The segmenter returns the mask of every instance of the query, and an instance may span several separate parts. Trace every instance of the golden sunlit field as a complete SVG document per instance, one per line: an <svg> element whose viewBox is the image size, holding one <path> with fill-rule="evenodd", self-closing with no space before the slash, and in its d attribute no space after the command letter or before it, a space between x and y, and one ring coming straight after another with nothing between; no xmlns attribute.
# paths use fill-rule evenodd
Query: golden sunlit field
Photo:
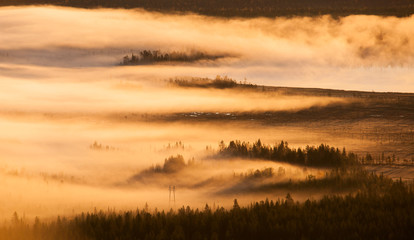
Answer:
<svg viewBox="0 0 414 240"><path fill-rule="evenodd" d="M141 233L102 235L65 228L58 229L60 217L69 221L93 212L99 217L114 214L143 209L153 217L161 210L169 218L196 208L221 214L254 209L254 203L272 200L290 208L319 204L330 206L326 196L362 196L384 205L386 201L374 194L393 193L401 187L401 210L413 203L414 151L414 15L406 17L359 15L333 17L329 15L282 17L228 18L198 15L193 13L169 13L153 12L142 9L86 9L50 6L0 6L0 183L0 220L3 224L0 233L1 239L145 239L237 239L227 227L205 236L201 229L195 234L171 227L154 228L149 236ZM388 231L378 238L409 239L413 234L413 210L411 206L402 230ZM291 231L292 225L267 234L265 229L258 239L271 239L277 231ZM315 238L312 231L307 235L284 235L286 239ZM354 229L356 238L376 238ZM307 224L296 224L298 229ZM280 208L275 214L281 216Z"/></svg>

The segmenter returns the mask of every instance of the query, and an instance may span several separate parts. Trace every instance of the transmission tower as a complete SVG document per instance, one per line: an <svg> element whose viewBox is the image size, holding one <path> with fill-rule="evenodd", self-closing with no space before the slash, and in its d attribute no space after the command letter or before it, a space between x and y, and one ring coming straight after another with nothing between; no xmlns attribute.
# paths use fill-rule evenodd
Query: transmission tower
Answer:
<svg viewBox="0 0 414 240"><path fill-rule="evenodd" d="M173 192L174 204L174 206L176 201L175 196L175 191L176 187L174 185L173 188Z"/></svg>
<svg viewBox="0 0 414 240"><path fill-rule="evenodd" d="M176 189L175 185L171 186L170 184L169 186L169 204L171 204L171 199L172 201L171 197L171 193L173 194L173 198L174 206L176 201L175 194L175 189Z"/></svg>

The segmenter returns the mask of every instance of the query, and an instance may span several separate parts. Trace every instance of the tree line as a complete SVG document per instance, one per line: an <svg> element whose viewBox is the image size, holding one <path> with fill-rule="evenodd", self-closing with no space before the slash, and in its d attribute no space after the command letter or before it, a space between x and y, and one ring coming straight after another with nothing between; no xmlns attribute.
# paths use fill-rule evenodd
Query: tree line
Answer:
<svg viewBox="0 0 414 240"><path fill-rule="evenodd" d="M234 177L240 179L236 184L226 189L220 190L220 192L218 193L227 195L237 193L256 193L260 192L265 193L269 193L276 190L297 191L305 191L326 190L337 193L340 193L356 191L366 191L369 189L375 189L375 191L385 192L394 181L390 178L386 177L382 174L378 175L358 167L333 169L325 173L325 176L317 177L315 175L309 174L302 180L287 180L268 182L262 182L262 180L273 178L278 179L283 179L284 175L284 170L279 169L277 176L273 168L266 168L262 170L256 170L252 172L238 175Z"/></svg>
<svg viewBox="0 0 414 240"><path fill-rule="evenodd" d="M223 76L217 75L214 79L204 78L194 78L188 79L180 78L170 79L169 82L170 85L188 88L214 88L221 89L241 87L242 88L257 88L257 85L249 83L245 80L244 82L238 82L235 80L227 76Z"/></svg>
<svg viewBox="0 0 414 240"><path fill-rule="evenodd" d="M289 147L287 141L282 141L278 144L272 145L263 145L260 139L252 144L248 142L242 142L238 140L234 141L230 141L227 146L222 140L219 145L218 157L235 157L257 159L264 159L274 161L286 162L292 164L319 167L336 167L354 165L359 164L358 157L355 153L346 153L345 147L341 152L338 148L330 147L329 145L323 144L316 147L307 145L305 149L299 148L297 149Z"/></svg>
<svg viewBox="0 0 414 240"><path fill-rule="evenodd" d="M10 240L19 239L72 239L98 239L105 240L120 239L124 240L135 239L227 239L353 239L412 239L414 235L414 197L413 186L397 181L387 185L386 191L362 191L355 194L326 196L319 200L308 200L301 203L295 201L289 193L284 199L268 200L252 203L246 207L240 206L235 198L232 208L228 209L221 207L212 208L206 204L205 209L195 209L188 207L183 207L175 211L151 211L146 208L141 210L120 212L109 212L98 211L83 213L71 218L59 217L51 222L41 222L37 217L34 224L28 224L15 213L11 225L0 227L0 235Z"/></svg>
<svg viewBox="0 0 414 240"><path fill-rule="evenodd" d="M355 14L368 14L394 16L408 16L414 13L414 5L412 0L356 0L352 1L346 0L315 0L311 1L307 0L253 0L173 0L104 0L0 0L0 5L19 5L50 4L64 6L91 8L105 7L108 8L144 8L148 10L152 10L166 12L193 12L206 15L229 17L252 17L263 16L267 17L286 16L311 16L329 14L336 16L343 16Z"/></svg>
<svg viewBox="0 0 414 240"><path fill-rule="evenodd" d="M140 51L138 55L131 54L131 56L128 55L124 56L121 65L141 65L158 63L175 62L194 62L202 60L215 60L219 58L223 58L225 55L213 55L201 52L197 52L195 51L188 53L174 51L169 53L168 52L164 53L157 50L153 51L149 50Z"/></svg>
<svg viewBox="0 0 414 240"><path fill-rule="evenodd" d="M167 173L167 174L171 173L175 173L187 167L195 166L195 162L194 158L188 160L186 164L184 158L182 155L179 154L175 156L171 156L165 159L164 162L163 166L157 164L143 171L143 173Z"/></svg>

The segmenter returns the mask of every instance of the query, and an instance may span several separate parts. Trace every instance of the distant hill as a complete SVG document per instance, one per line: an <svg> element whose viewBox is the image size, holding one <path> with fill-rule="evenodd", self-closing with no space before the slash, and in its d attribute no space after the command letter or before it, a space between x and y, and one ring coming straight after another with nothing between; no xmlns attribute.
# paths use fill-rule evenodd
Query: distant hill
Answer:
<svg viewBox="0 0 414 240"><path fill-rule="evenodd" d="M165 12L192 12L206 15L228 17L252 17L263 16L267 17L286 16L313 16L317 15L330 14L334 16L343 16L355 14L362 14L392 16L404 17L414 13L414 0L0 0L0 6L17 5L33 5L46 4L87 8L96 8L100 7L111 8L143 8L149 10Z"/></svg>

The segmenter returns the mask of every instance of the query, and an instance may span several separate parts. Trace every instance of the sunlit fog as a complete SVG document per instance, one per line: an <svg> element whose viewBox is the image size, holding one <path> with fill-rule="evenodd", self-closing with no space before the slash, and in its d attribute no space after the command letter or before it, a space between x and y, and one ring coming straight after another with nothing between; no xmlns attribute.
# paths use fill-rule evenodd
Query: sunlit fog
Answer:
<svg viewBox="0 0 414 240"><path fill-rule="evenodd" d="M150 78L165 78L177 76L212 77L219 75L227 75L239 80L245 79L254 83L279 86L312 87L375 91L396 91L409 92L414 90L412 65L414 50L414 43L411 38L414 33L414 17L401 18L372 16L351 16L335 19L328 16L283 18L225 19L192 15L165 15L138 10L86 10L50 7L3 7L0 11L0 29L2 37L0 41L0 65L2 78L10 78L67 80L68 67L76 77L70 76L71 80L87 79L94 81L140 80ZM155 67L151 66L141 66L118 69L123 56L147 49L151 50L188 52L197 51L225 56L215 61L204 61L194 64Z"/></svg>
<svg viewBox="0 0 414 240"><path fill-rule="evenodd" d="M286 197L286 191L273 190L272 186L311 178L324 179L329 171L322 167L309 167L254 158L223 157L219 153L221 140L226 144L236 139L254 144L259 138L265 146L287 141L293 150L324 144L364 154L368 151L392 153L390 149L397 144L393 137L382 137L383 132L410 137L414 131L404 114L395 114L397 120L379 119L377 113L369 113L375 121L346 121L341 118L329 123L328 118L336 116L337 112L323 116L306 114L315 110L364 106L365 101L336 95L287 94L283 91L269 90L262 85L287 87L322 88L376 92L414 92L414 16L402 18L356 15L334 18L329 16L281 18L219 18L194 15L169 15L136 9L130 10L100 9L91 10L54 7L0 7L0 194L3 200L0 205L0 220L9 219L15 211L31 219L38 215L46 219L61 215L72 215L95 209L128 209L143 208L147 203L150 208L167 209L188 205L201 208L205 205L230 207L234 198L238 198L241 205L269 197L274 199ZM186 61L167 61L148 64L122 64L145 50L186 57ZM242 87L231 88L211 87L185 87L175 84L177 79L208 79L219 82L226 78ZM328 191L298 191L292 193L296 200L319 197ZM397 150L397 157L410 159L414 154L410 143ZM293 119L283 122L283 116L299 114L302 120ZM174 200L169 189L175 187Z"/></svg>

